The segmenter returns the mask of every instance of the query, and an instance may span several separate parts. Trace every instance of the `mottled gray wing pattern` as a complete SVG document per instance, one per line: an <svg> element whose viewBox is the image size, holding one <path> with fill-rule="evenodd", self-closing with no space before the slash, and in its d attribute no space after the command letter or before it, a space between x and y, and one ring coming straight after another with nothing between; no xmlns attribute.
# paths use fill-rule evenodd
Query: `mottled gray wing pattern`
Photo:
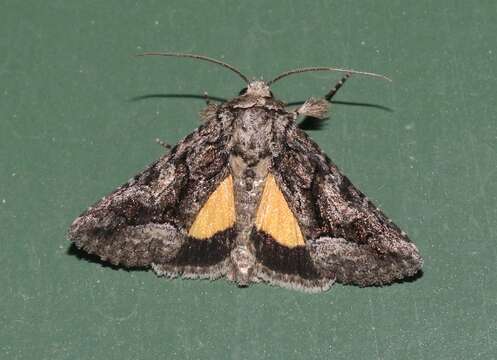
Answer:
<svg viewBox="0 0 497 360"><path fill-rule="evenodd" d="M354 283L364 286L388 283L417 273L422 265L422 260L416 247L400 229L375 206L357 189L349 181L306 134L292 120L276 122L277 130L274 134L271 168L290 206L301 226L309 253L314 265L323 276L334 278L341 283Z"/></svg>
<svg viewBox="0 0 497 360"><path fill-rule="evenodd" d="M200 208L214 190L215 186L227 176L229 151L228 146L232 123L220 120L207 122L185 138L167 154L151 165L142 172L91 207L74 221L69 230L69 238L80 248L89 253L98 255L101 259L129 267L171 263L176 270L189 265L199 266L209 266L221 261L228 248L216 249L228 245L219 239L200 243L208 249L185 249L185 243L189 241L187 232ZM209 258L209 253L215 253L214 257ZM203 258L195 260L195 256ZM189 261L197 262L190 265Z"/></svg>

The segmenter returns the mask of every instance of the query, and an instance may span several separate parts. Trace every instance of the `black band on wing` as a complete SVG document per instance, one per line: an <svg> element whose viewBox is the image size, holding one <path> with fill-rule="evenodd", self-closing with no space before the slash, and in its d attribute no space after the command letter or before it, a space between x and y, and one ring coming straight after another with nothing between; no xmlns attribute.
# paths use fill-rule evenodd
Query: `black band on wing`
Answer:
<svg viewBox="0 0 497 360"><path fill-rule="evenodd" d="M251 239L255 247L256 259L266 267L278 273L293 275L297 275L304 279L310 280L322 278L314 266L306 247L302 246L291 248L278 244L271 236L263 232L252 229Z"/></svg>
<svg viewBox="0 0 497 360"><path fill-rule="evenodd" d="M182 266L210 266L218 264L227 258L230 254L234 244L235 232L233 228L217 233L209 239L203 239L201 240L190 237L187 238L185 242L181 247L176 256L170 263L171 265Z"/></svg>

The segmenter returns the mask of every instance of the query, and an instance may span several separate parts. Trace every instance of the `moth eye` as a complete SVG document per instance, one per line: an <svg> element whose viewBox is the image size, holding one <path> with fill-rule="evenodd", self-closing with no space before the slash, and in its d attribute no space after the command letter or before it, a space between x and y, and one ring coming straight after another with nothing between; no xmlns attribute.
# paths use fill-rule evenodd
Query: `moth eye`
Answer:
<svg viewBox="0 0 497 360"><path fill-rule="evenodd" d="M239 96L244 95L245 95L247 91L247 87L243 88L241 91L240 89Z"/></svg>

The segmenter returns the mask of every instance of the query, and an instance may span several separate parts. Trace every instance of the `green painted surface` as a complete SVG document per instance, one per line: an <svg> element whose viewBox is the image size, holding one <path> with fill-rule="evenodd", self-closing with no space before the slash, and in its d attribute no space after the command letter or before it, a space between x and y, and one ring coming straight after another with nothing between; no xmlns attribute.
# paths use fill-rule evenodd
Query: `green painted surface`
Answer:
<svg viewBox="0 0 497 360"><path fill-rule="evenodd" d="M497 62L495 2L409 1L245 1L3 1L0 17L0 307L0 359L493 359L497 357L497 130L496 115ZM392 84L368 78L353 78L338 95L326 125L310 134L349 177L411 235L425 257L424 275L416 281L376 289L336 285L327 293L312 295L261 285L240 290L225 281L163 281L150 272L117 270L68 255L67 227L80 212L161 155L163 150L153 142L156 137L173 144L197 127L203 99L173 96L204 93L225 98L233 97L243 85L235 75L209 64L177 59L135 58L132 54L145 50L191 51L225 59L249 75L270 77L289 68L314 65L336 65L388 74L395 80ZM317 73L297 76L277 84L272 91L288 103L324 94L339 75ZM339 102L375 104L392 109L344 104Z"/></svg>

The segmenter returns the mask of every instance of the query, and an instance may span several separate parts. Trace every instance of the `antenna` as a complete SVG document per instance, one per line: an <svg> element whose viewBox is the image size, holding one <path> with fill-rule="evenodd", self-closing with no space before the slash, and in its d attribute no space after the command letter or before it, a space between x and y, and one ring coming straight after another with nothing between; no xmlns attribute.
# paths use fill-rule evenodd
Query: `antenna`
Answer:
<svg viewBox="0 0 497 360"><path fill-rule="evenodd" d="M236 68L224 62L206 56L194 54L184 53L160 52L145 52L141 54L137 54L137 56L159 56L178 57L182 57L191 58L195 59L202 60L220 65L232 71L240 76L244 81L247 85L249 82L248 78L244 75Z"/></svg>
<svg viewBox="0 0 497 360"><path fill-rule="evenodd" d="M332 71L343 72L351 74L357 74L374 77L383 79L391 82L392 80L384 75L368 72L358 71L354 70L337 68L331 67L309 67L305 68L294 69L280 74L266 84L269 86L273 84L281 79L290 75L295 74L306 72L321 71Z"/></svg>

